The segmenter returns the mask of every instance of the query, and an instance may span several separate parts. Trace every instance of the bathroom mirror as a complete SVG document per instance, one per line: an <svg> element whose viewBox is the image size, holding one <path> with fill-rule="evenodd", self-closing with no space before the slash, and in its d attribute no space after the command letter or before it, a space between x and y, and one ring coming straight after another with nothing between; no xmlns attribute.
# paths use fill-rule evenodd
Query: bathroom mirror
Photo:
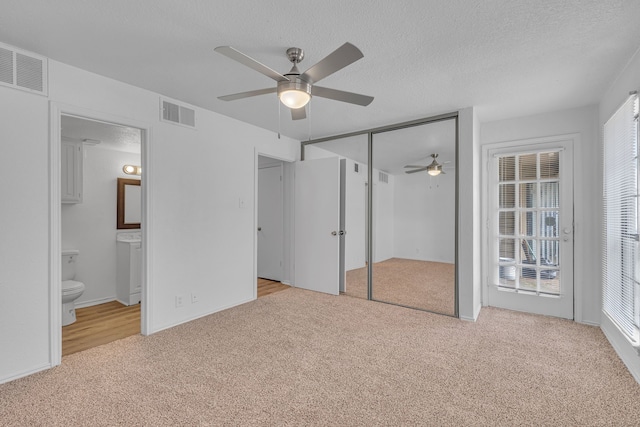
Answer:
<svg viewBox="0 0 640 427"><path fill-rule="evenodd" d="M141 181L136 179L118 178L117 181L117 229L139 229L141 221Z"/></svg>

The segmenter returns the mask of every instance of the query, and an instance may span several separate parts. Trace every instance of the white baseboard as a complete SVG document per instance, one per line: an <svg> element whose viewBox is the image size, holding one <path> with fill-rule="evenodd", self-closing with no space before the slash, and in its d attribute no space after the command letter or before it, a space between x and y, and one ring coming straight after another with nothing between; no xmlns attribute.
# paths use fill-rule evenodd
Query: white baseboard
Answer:
<svg viewBox="0 0 640 427"><path fill-rule="evenodd" d="M248 299L237 302L213 309L213 310L207 312L194 315L186 318L180 321L169 324L159 326L154 328L153 325L150 329L149 335L153 334L157 332L177 326L184 323L187 323L194 320L231 308L253 301L258 298L253 297Z"/></svg>
<svg viewBox="0 0 640 427"><path fill-rule="evenodd" d="M113 296L110 297L102 298L86 301L80 302L75 304L75 308L83 308L101 304L113 301L117 299Z"/></svg>
<svg viewBox="0 0 640 427"><path fill-rule="evenodd" d="M292 286L290 282L288 281L283 281L285 280L281 281L281 283L285 285Z"/></svg>
<svg viewBox="0 0 640 427"><path fill-rule="evenodd" d="M634 347L620 331L610 318L603 312L602 314L601 329L608 340L635 380L640 384L640 356L636 347Z"/></svg>
<svg viewBox="0 0 640 427"><path fill-rule="evenodd" d="M20 378L32 375L38 372L46 370L52 368L52 364L45 364L35 368L12 375L8 377L0 378L0 384L8 383L8 382L16 380Z"/></svg>

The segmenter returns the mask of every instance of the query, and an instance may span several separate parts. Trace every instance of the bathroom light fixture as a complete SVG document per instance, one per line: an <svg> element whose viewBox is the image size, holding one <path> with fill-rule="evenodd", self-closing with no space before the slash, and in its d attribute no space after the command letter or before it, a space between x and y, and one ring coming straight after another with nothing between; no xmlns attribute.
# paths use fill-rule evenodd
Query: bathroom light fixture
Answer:
<svg viewBox="0 0 640 427"><path fill-rule="evenodd" d="M141 175L141 166L129 165L124 165L122 169L125 174L132 175Z"/></svg>

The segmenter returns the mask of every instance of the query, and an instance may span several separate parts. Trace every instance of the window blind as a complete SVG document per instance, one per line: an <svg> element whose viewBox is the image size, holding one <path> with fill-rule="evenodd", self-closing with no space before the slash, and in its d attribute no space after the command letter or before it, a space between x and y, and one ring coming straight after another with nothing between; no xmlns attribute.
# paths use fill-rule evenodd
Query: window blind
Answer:
<svg viewBox="0 0 640 427"><path fill-rule="evenodd" d="M638 263L638 154L638 96L633 94L604 125L604 181L603 186L604 218L603 237L604 241L603 266L603 310L617 325L622 332L635 344L639 344L640 308L640 285L639 281L640 269Z"/></svg>

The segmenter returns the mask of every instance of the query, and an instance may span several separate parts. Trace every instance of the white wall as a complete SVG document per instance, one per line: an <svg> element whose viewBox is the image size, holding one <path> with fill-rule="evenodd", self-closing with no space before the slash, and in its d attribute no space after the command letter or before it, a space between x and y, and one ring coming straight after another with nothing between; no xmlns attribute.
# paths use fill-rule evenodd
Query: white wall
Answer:
<svg viewBox="0 0 640 427"><path fill-rule="evenodd" d="M85 145L83 164L83 202L76 204L62 204L61 209L62 249L76 249L80 251L76 267L76 280L85 283L85 291L76 302L76 306L82 307L114 300L116 293L116 236L117 178L133 178L122 171L122 165L127 164L141 165L141 154L113 150L104 147L105 141L99 145Z"/></svg>
<svg viewBox="0 0 640 427"><path fill-rule="evenodd" d="M253 299L255 292L254 259L255 220L254 211L255 151L284 159L296 160L300 144L287 138L278 139L276 134L196 107L196 130L159 121L159 95L54 61L49 61L49 98L0 87L0 113L4 120L0 130L0 181L14 184L1 186L0 233L5 244L0 245L0 325L0 383L51 366L49 350L49 207L48 199L49 171L48 156L49 100L110 116L148 124L151 130L145 176L150 198L148 231L150 264L148 278L151 295L147 308L150 314L149 330L153 332ZM175 295L198 293L198 303L175 309ZM239 208L239 197L245 200L245 208Z"/></svg>
<svg viewBox="0 0 640 427"><path fill-rule="evenodd" d="M603 125L627 98L630 91L640 91L640 49L631 59L625 68L611 85L609 89L601 100L598 112L598 130L602 129ZM623 361L637 381L640 382L640 357L638 353L626 338L606 315L602 312L601 326L603 331ZM603 207L601 202L602 186L602 162L595 162L594 167L594 182L589 194L595 207L596 224L594 228L594 248L602 248L602 243L600 231L602 227L602 215ZM600 260L602 256L602 250L593 250L594 254L591 258L599 261L591 268L592 280L598 282L598 290L601 286L602 274ZM599 143L592 146L590 156L598 158L602 154L602 133L599 132ZM601 301L597 308L601 307Z"/></svg>
<svg viewBox="0 0 640 427"><path fill-rule="evenodd" d="M420 173L399 175L395 176L394 225L395 230L394 243L394 257L427 261L450 263L455 263L455 170L449 173L435 177L430 177L426 172Z"/></svg>
<svg viewBox="0 0 640 427"><path fill-rule="evenodd" d="M575 223L574 248L574 289L577 299L574 308L576 321L592 324L600 324L601 291L599 271L600 260L597 249L600 230L598 223L600 209L599 197L594 189L598 189L598 164L600 157L596 149L598 138L596 105L581 108L554 112L482 124L481 129L482 144L506 141L510 141L574 133L580 133L580 143L574 147L574 219Z"/></svg>

